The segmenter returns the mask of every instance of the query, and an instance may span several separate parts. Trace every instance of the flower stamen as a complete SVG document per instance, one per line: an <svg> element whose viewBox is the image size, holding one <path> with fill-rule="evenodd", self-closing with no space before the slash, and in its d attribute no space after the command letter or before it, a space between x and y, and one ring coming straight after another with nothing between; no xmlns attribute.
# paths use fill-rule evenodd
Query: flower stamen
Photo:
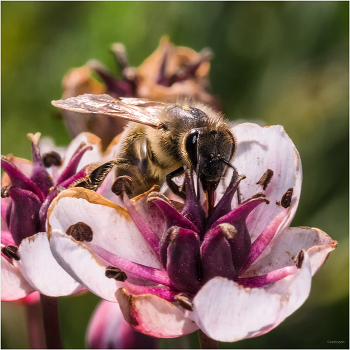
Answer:
<svg viewBox="0 0 350 350"><path fill-rule="evenodd" d="M266 189L272 178L274 173L273 170L269 169L266 170L266 171L259 180L256 184L263 186L263 190L267 190Z"/></svg>
<svg viewBox="0 0 350 350"><path fill-rule="evenodd" d="M134 185L131 177L127 176L119 176L114 182L111 188L112 192L118 196L124 193L124 192L128 195L130 195L132 192L134 188Z"/></svg>
<svg viewBox="0 0 350 350"><path fill-rule="evenodd" d="M124 282L127 278L127 274L122 270L119 268L112 266L108 266L106 269L105 275L106 277L111 279L112 278L118 281Z"/></svg>
<svg viewBox="0 0 350 350"><path fill-rule="evenodd" d="M6 185L8 186L3 186L1 189L1 198L5 198L9 197L9 196L8 192L11 186L12 185Z"/></svg>
<svg viewBox="0 0 350 350"><path fill-rule="evenodd" d="M56 152L54 151L47 153L42 156L43 160L43 163L46 168L50 168L52 165L57 166L61 166L62 164L61 156Z"/></svg>
<svg viewBox="0 0 350 350"><path fill-rule="evenodd" d="M304 259L304 252L305 251L301 250L300 251L296 256L294 260L294 262L297 268L300 269L302 266Z"/></svg>
<svg viewBox="0 0 350 350"><path fill-rule="evenodd" d="M73 237L76 241L82 242L86 241L87 242L91 242L93 238L93 232L90 226L86 224L83 222L79 222L77 223L72 225L67 229L66 234Z"/></svg>
<svg viewBox="0 0 350 350"><path fill-rule="evenodd" d="M6 246L1 248L2 253L7 257L10 259L14 259L17 261L21 260L18 252L18 247L13 245L8 245Z"/></svg>
<svg viewBox="0 0 350 350"><path fill-rule="evenodd" d="M280 203L282 207L287 208L290 206L292 200L293 192L293 188L289 188L282 197Z"/></svg>
<svg viewBox="0 0 350 350"><path fill-rule="evenodd" d="M180 306L187 310L192 311L193 311L193 303L191 299L184 293L180 293L174 297L175 300L179 302Z"/></svg>

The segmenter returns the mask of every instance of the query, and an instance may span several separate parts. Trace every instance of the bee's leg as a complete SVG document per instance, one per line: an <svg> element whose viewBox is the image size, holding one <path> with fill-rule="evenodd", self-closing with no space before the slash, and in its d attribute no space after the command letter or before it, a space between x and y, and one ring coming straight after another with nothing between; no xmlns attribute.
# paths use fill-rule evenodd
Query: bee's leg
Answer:
<svg viewBox="0 0 350 350"><path fill-rule="evenodd" d="M116 178L123 176L127 176L131 178L133 183L134 188L131 194L131 198L132 197L136 196L148 190L154 185L159 184L159 180L151 176L147 175L148 166L146 161L142 162L139 158L129 159L125 159L117 158L116 174Z"/></svg>
<svg viewBox="0 0 350 350"><path fill-rule="evenodd" d="M101 185L104 180L115 165L117 164L115 160L111 160L91 169L89 169L89 167L94 166L96 165L92 164L87 168L87 171L91 173L88 174L82 179L77 180L76 182L70 185L70 187L82 187L91 190L96 191Z"/></svg>
<svg viewBox="0 0 350 350"><path fill-rule="evenodd" d="M182 198L182 199L186 199L186 194L183 192L179 190L179 186L172 180L173 178L181 175L186 171L182 165L181 167L170 173L166 175L166 180L167 184L172 192L176 195Z"/></svg>

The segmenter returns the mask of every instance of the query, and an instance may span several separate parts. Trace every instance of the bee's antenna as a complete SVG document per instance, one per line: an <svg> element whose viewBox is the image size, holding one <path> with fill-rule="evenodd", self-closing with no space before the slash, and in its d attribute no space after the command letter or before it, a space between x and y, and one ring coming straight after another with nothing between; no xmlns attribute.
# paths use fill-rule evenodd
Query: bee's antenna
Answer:
<svg viewBox="0 0 350 350"><path fill-rule="evenodd" d="M219 160L228 166L235 170L237 169L227 161L225 159L221 158Z"/></svg>

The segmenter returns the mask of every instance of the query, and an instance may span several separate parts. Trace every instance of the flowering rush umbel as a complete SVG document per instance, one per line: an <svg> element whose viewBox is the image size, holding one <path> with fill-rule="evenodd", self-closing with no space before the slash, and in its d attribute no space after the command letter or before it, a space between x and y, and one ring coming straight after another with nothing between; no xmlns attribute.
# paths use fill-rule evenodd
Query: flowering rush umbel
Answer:
<svg viewBox="0 0 350 350"><path fill-rule="evenodd" d="M90 173L93 168L90 164L101 160L103 155L101 151L101 140L91 133L83 133L76 137L64 152L63 160L58 152L51 151L41 155L39 142L41 133L27 135L32 142L33 162L10 155L1 157L1 166L5 172L2 179L1 202L1 300L17 300L37 291L45 295L54 297L76 293L85 288L63 270L52 256L46 232L46 225L47 211L52 201L59 193Z"/></svg>
<svg viewBox="0 0 350 350"><path fill-rule="evenodd" d="M121 72L121 78L115 77L101 62L94 60L79 68L74 68L68 71L62 81L63 89L63 99L74 97L84 94L107 94L113 97L131 97L146 98L152 100L170 102L176 102L180 96L190 97L216 108L220 108L220 103L217 97L210 94L209 81L210 61L213 53L208 49L197 52L187 47L179 47L171 43L168 37L162 36L158 48L138 67L131 67L128 61L125 46L120 43L116 43L111 46L111 50L115 57ZM73 137L84 131L88 131L102 138L103 147L107 146L115 136L122 132L126 122L121 119L117 119L101 114L83 114L65 110L61 110L67 128ZM102 78L102 84L92 77L92 71Z"/></svg>
<svg viewBox="0 0 350 350"><path fill-rule="evenodd" d="M72 188L62 192L54 199L48 214L50 245L52 253L59 263L73 278L92 292L109 301L118 302L126 321L138 331L156 337L177 337L201 329L207 336L216 340L230 342L261 335L273 329L303 304L309 295L312 276L317 272L337 243L319 229L303 227L289 228L297 208L300 196L302 177L300 157L292 142L281 126L263 127L248 122L232 127L238 148L232 162L237 171L224 178L217 189L215 206L211 213L206 213L206 203L197 200L192 171L188 169L185 175L186 201L182 203L171 201L155 188L130 200L127 191L132 185L126 177L118 178L111 189L122 196L124 209L96 193L82 188Z"/></svg>

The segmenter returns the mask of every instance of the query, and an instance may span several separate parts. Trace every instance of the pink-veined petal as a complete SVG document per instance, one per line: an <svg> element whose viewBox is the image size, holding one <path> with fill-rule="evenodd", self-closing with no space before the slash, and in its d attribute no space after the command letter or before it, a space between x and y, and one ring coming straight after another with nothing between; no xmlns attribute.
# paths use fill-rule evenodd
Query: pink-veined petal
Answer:
<svg viewBox="0 0 350 350"><path fill-rule="evenodd" d="M109 251L114 254L140 264L159 269L163 268L155 253L135 225L126 210L107 200L95 192L80 188L73 188L64 191L54 200L52 205L49 210L48 215L49 224L52 229L59 229L65 232L72 225L78 222L83 222L90 226L93 232L93 239L91 243L99 246Z"/></svg>
<svg viewBox="0 0 350 350"><path fill-rule="evenodd" d="M275 283L280 283L286 279L289 283L284 283L284 288L280 289L281 295L266 288L245 288L234 282L221 277L217 277L209 281L198 293L194 299L194 308L193 315L194 319L203 331L210 337L217 340L231 342L247 338L255 337L266 333L273 329L298 308L301 306L308 296L311 288L311 268L309 259L307 253L305 253L304 261L301 269L292 275Z"/></svg>
<svg viewBox="0 0 350 350"><path fill-rule="evenodd" d="M84 288L66 272L59 265L51 253L48 237L46 232L42 232L34 235L23 240L17 249L20 256L20 261L14 261L14 265L19 269L30 285L42 294L54 297L69 295L80 291Z"/></svg>
<svg viewBox="0 0 350 350"><path fill-rule="evenodd" d="M311 263L312 275L316 273L326 260L330 252L335 249L337 242L333 240L324 232L316 228L300 227L293 228L288 228L282 231L279 236L272 244L270 253L268 255L259 257L241 277L252 277L266 274L274 270L282 268L286 266L293 266L295 256L303 249L307 251L309 255Z"/></svg>
<svg viewBox="0 0 350 350"><path fill-rule="evenodd" d="M267 170L271 169L274 173L270 182L264 192L270 201L270 205L266 206L260 206L251 213L247 220L247 226L253 241L279 212L283 209L280 205L275 204L281 200L284 193L290 188L294 189L289 215L286 218L278 230L277 234L284 228L289 226L294 216L299 201L301 188L302 174L300 156L293 143L282 127L278 125L269 127L262 127L256 124L250 123L242 123L231 128L237 142L237 148L232 162L239 174L243 174L247 176L240 184L240 190L242 202L263 189L262 186L256 184ZM233 205L236 206L238 196L234 196ZM229 181L229 176L224 180Z"/></svg>
<svg viewBox="0 0 350 350"><path fill-rule="evenodd" d="M106 277L105 274L108 264L105 262L83 244L76 241L71 237L59 230L53 230L50 239L50 246L53 256L64 270L77 281L93 293L104 299L112 302L116 302L115 291L123 285L123 283Z"/></svg>
<svg viewBox="0 0 350 350"><path fill-rule="evenodd" d="M20 299L26 296L35 291L33 287L29 284L18 269L2 256L1 257L1 301L10 301Z"/></svg>
<svg viewBox="0 0 350 350"><path fill-rule="evenodd" d="M145 334L160 338L173 338L194 332L199 328L194 321L184 315L184 313L177 307L173 304L163 299L151 294L137 295L131 295L124 289L120 288L116 293L117 298L122 312L126 321L138 331Z"/></svg>

